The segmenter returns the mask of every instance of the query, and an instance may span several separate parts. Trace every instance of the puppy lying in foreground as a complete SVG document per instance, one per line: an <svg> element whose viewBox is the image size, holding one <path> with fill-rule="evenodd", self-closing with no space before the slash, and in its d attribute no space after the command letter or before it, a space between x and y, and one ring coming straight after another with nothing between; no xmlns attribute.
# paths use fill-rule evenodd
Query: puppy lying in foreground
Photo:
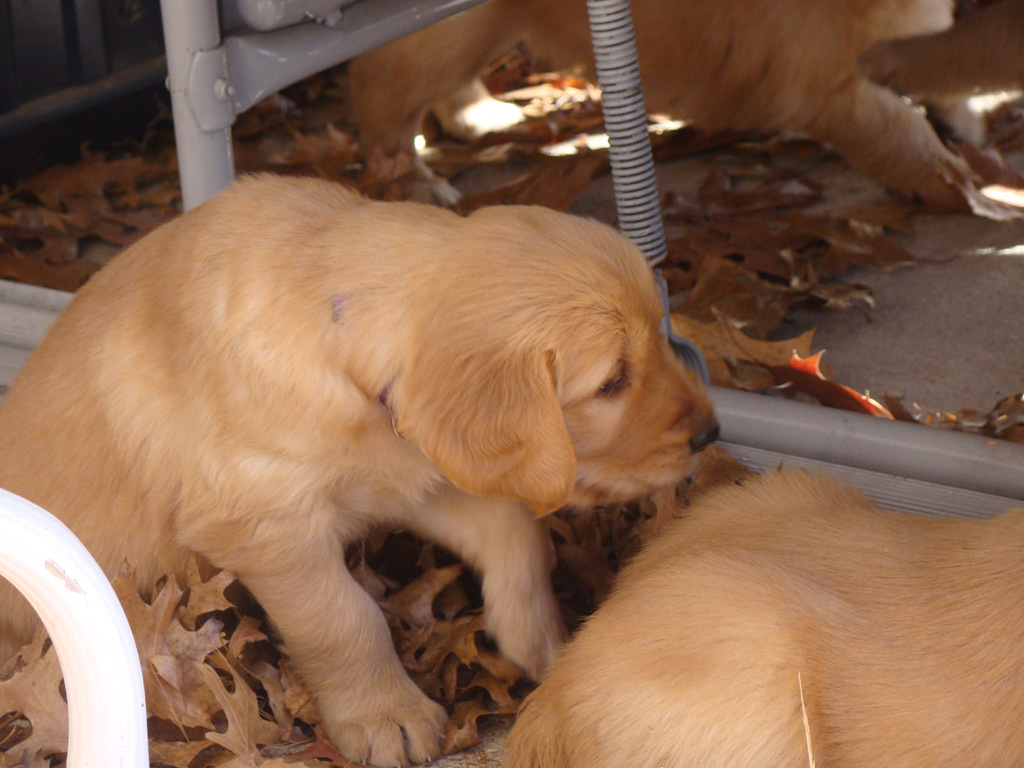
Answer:
<svg viewBox="0 0 1024 768"><path fill-rule="evenodd" d="M505 768L693 768L706 766L802 768L812 764L839 768L951 766L1009 767L1024 764L1024 616L1020 613L1024 598L1024 509L990 520L928 518L884 511L835 478L786 470L710 493L667 529L623 571L614 592L562 654L527 701L506 744Z"/></svg>
<svg viewBox="0 0 1024 768"><path fill-rule="evenodd" d="M182 573L191 551L238 575L265 608L316 703L327 733L347 758L386 767L422 762L436 755L446 713L411 682L396 656L383 615L346 570L342 551L372 525L403 526L452 550L481 573L488 630L508 657L536 678L550 661L564 633L549 581L550 539L538 518L560 507L628 499L681 480L718 430L700 381L677 361L658 329L662 308L649 269L637 248L607 226L536 207L484 208L468 218L418 203L374 203L330 182L260 176L242 180L207 204L162 227L110 262L74 297L16 379L0 409L0 485L55 513L78 535L110 576L128 559L145 589L164 573ZM36 618L7 583L0 585L0 656L29 639Z"/></svg>
<svg viewBox="0 0 1024 768"><path fill-rule="evenodd" d="M856 66L857 56L879 40L931 33L948 28L953 23L953 0L632 0L632 9L647 109L690 120L711 131L801 132L832 146L863 172L897 191L915 194L936 207L962 207L964 198L949 183L967 177L966 165L945 148L922 113L863 75ZM413 141L428 107L464 90L495 57L522 44L537 65L561 70L580 69L596 81L585 0L491 0L481 5L367 53L350 63L349 76L360 139L372 170L376 160L402 153L414 157Z"/></svg>

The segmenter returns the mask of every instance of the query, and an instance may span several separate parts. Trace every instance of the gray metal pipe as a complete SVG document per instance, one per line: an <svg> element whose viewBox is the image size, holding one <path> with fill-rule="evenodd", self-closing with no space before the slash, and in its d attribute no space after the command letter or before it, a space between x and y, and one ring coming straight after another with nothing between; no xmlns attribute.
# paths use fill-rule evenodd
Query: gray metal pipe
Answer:
<svg viewBox="0 0 1024 768"><path fill-rule="evenodd" d="M776 454L945 485L1024 501L1024 446L974 435L954 432L750 393L714 387L710 391L721 423L723 442L753 447Z"/></svg>

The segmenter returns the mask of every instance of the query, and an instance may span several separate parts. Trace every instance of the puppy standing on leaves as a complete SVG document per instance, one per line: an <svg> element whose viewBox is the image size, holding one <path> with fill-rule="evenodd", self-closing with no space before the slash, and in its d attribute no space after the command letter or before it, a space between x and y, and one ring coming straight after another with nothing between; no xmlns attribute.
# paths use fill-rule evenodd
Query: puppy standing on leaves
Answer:
<svg viewBox="0 0 1024 768"><path fill-rule="evenodd" d="M466 218L427 205L371 202L331 182L265 177L247 178L201 207L160 228L116 258L81 289L24 367L0 408L0 485L55 513L76 533L110 576L128 558L145 590L164 573L182 574L191 551L237 574L264 607L316 702L326 732L348 759L396 767L436 757L446 714L410 681L395 654L384 618L344 567L343 548L372 525L403 526L454 551L482 574L486 626L504 654L536 678L551 660L564 632L548 578L550 541L538 517L565 505L628 499L681 480L718 429L700 382L676 360L658 329L662 308L649 270L637 248L606 226L538 208L486 208ZM7 584L0 585L0 653L5 657L28 638L37 619Z"/></svg>

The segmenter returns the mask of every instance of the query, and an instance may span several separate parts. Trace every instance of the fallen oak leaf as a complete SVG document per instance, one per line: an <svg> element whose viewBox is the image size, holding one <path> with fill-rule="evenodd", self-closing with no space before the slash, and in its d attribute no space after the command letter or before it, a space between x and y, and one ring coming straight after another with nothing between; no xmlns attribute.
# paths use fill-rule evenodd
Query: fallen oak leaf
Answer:
<svg viewBox="0 0 1024 768"><path fill-rule="evenodd" d="M882 405L868 396L825 377L819 367L824 350L804 358L795 353L786 365L776 365L766 366L776 378L777 383L791 385L795 390L813 397L826 406L870 415L883 418L894 419L893 415Z"/></svg>
<svg viewBox="0 0 1024 768"><path fill-rule="evenodd" d="M423 626L433 622L433 605L438 594L450 585L461 575L463 568L459 563L447 567L430 569L383 602L382 607L386 612L414 626Z"/></svg>
<svg viewBox="0 0 1024 768"><path fill-rule="evenodd" d="M279 669L268 662L259 661L249 671L261 684L267 697L267 702L273 716L283 733L287 733L294 724L295 716L288 707Z"/></svg>
<svg viewBox="0 0 1024 768"><path fill-rule="evenodd" d="M192 663L203 661L209 653L224 645L220 622L208 621L199 632L188 632L175 617L183 591L171 577L161 586L149 605L140 597L133 569L127 567L111 582L132 628L141 662L148 712L152 715L173 722L183 733L187 727L213 728L212 720L217 702L208 688L201 684Z"/></svg>
<svg viewBox="0 0 1024 768"><path fill-rule="evenodd" d="M712 257L703 259L699 264L696 281L681 303L675 307L676 311L702 322L710 323L719 317L727 317L729 321L754 338L764 339L781 325L790 306L797 298L794 292L787 287L763 280L747 269L727 259Z"/></svg>
<svg viewBox="0 0 1024 768"><path fill-rule="evenodd" d="M50 759L39 753L31 754L29 750L14 749L12 752L0 752L0 768L50 768L51 764Z"/></svg>
<svg viewBox="0 0 1024 768"><path fill-rule="evenodd" d="M540 163L538 169L506 185L463 198L454 208L457 212L465 214L484 206L508 204L540 205L560 211L567 211L593 179L608 169L610 163L606 152L590 152L567 157L550 159Z"/></svg>
<svg viewBox="0 0 1024 768"><path fill-rule="evenodd" d="M913 234L914 230L911 220L911 215L919 210L917 206L905 202L888 201L882 202L857 205L853 207L839 210L832 213L832 218L848 221L854 221L865 224L892 230L907 235Z"/></svg>
<svg viewBox="0 0 1024 768"><path fill-rule="evenodd" d="M268 636L262 630L262 622L254 617L243 614L238 625L231 634L227 647L228 658L233 665L239 665L243 651L250 644L269 640Z"/></svg>
<svg viewBox="0 0 1024 768"><path fill-rule="evenodd" d="M196 630L196 620L204 614L231 609L233 605L224 594L224 590L237 581L237 577L233 573L223 570L218 571L205 582L200 573L197 557L192 556L186 568L186 588L188 595L186 602L179 606L177 615L185 629Z"/></svg>
<svg viewBox="0 0 1024 768"><path fill-rule="evenodd" d="M441 748L442 754L449 755L480 743L478 720L482 717L513 714L515 710L505 711L503 707L489 705L478 701L464 701L456 704L447 725Z"/></svg>
<svg viewBox="0 0 1024 768"><path fill-rule="evenodd" d="M911 414L903 404L901 395L886 392L883 396L884 404L886 408L892 415L895 420L917 423L917 419Z"/></svg>
<svg viewBox="0 0 1024 768"><path fill-rule="evenodd" d="M314 742L287 746L275 745L263 751L286 759L289 764L318 765L315 761L326 760L332 765L347 768L361 768L360 764L351 761L344 757L330 741L323 734L319 725L313 729L316 738Z"/></svg>
<svg viewBox="0 0 1024 768"><path fill-rule="evenodd" d="M1024 443L1024 394L1016 394L1000 400L987 417L985 425L986 430L995 437L1012 441Z"/></svg>
<svg viewBox="0 0 1024 768"><path fill-rule="evenodd" d="M207 739L227 749L236 756L247 756L258 752L259 747L274 743L281 735L281 728L276 722L263 719L255 693L233 668L230 672L234 683L234 691L228 692L221 677L214 668L207 664L194 663L194 668L220 705L227 720L226 732L210 731L205 734Z"/></svg>
<svg viewBox="0 0 1024 768"><path fill-rule="evenodd" d="M118 159L108 160L101 154L90 151L87 144L82 146L80 160L74 164L53 166L18 183L17 190L30 193L49 209L60 211L67 202L75 198L84 198L92 201L99 210L111 207L107 194L128 195L134 192L136 180L145 175L161 169L142 156L131 155Z"/></svg>
<svg viewBox="0 0 1024 768"><path fill-rule="evenodd" d="M171 742L149 738L149 752L150 762L171 766L175 768L187 768L199 753L213 745L213 743L205 739Z"/></svg>
<svg viewBox="0 0 1024 768"><path fill-rule="evenodd" d="M769 178L761 181L751 189L741 190L736 189L733 178L717 168L706 176L698 191L698 199L702 210L709 217L728 215L776 212L784 208L803 207L819 201L822 196L821 186L807 179L794 178Z"/></svg>
<svg viewBox="0 0 1024 768"><path fill-rule="evenodd" d="M996 185L1018 190L1024 190L1024 179L1006 160L1002 153L995 146L977 147L970 144L955 142L950 142L951 146L966 162L969 167L981 180L980 186Z"/></svg>
<svg viewBox="0 0 1024 768"><path fill-rule="evenodd" d="M31 723L31 732L28 737L19 741L15 748L19 754L27 755L30 762L67 749L68 729L68 714L66 702L59 692L63 676L58 657L44 630L39 629L32 642L16 653L13 675L0 682L0 714L18 712Z"/></svg>
<svg viewBox="0 0 1024 768"><path fill-rule="evenodd" d="M319 715L311 695L292 669L291 664L286 659L282 659L278 666L280 674L280 681L284 696L283 702L289 713L295 717L309 724L319 723Z"/></svg>
<svg viewBox="0 0 1024 768"><path fill-rule="evenodd" d="M753 363L757 367L776 365L785 365L793 354L809 354L813 335L813 329L795 338L778 341L764 341L749 337L727 319L720 317L708 324L676 312L672 312L671 319L673 331L681 337L690 340L700 348L707 362L712 385L734 388L738 386L735 376L737 362ZM770 385L771 375L761 376L764 381L758 388Z"/></svg>

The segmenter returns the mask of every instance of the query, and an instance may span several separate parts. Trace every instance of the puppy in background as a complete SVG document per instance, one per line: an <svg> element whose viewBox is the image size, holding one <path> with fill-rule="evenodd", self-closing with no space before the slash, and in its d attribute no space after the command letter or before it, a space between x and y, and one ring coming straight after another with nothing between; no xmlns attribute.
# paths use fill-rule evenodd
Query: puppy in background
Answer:
<svg viewBox="0 0 1024 768"><path fill-rule="evenodd" d="M873 46L860 57L860 67L870 78L901 93L928 98L944 98L968 96L972 94L1024 89L1024 53L1021 48L1021 41L1024 36L1024 0L998 0L967 15L950 29L933 34L882 42Z"/></svg>
<svg viewBox="0 0 1024 768"><path fill-rule="evenodd" d="M400 665L383 615L344 567L343 549L373 525L403 526L452 550L482 574L486 627L507 657L537 678L562 640L563 628L549 581L550 538L538 518L560 507L629 499L677 482L693 470L697 453L718 434L712 408L698 379L681 365L658 330L663 309L649 269L637 248L605 225L534 207L485 208L466 218L428 205L371 202L331 182L260 176L242 180L217 198L153 232L110 262L74 297L16 379L0 409L0 485L56 514L77 534L110 576L128 559L146 590L163 574L182 574L191 552L235 573L262 604L316 702L326 732L348 759L384 767L420 763L437 755L446 714L414 685ZM38 619L7 583L0 585L0 650L4 659L29 638Z"/></svg>
<svg viewBox="0 0 1024 768"><path fill-rule="evenodd" d="M784 471L710 493L674 522L624 569L612 595L566 648L525 704L506 744L506 768L691 768L707 766L798 768L814 765L847 768L973 765L1006 768L1024 765L1024 614L1024 509L991 520L930 518L884 511L839 480L797 471Z"/></svg>
<svg viewBox="0 0 1024 768"><path fill-rule="evenodd" d="M963 198L947 181L970 176L963 162L944 147L924 116L889 90L872 82L857 69L857 56L879 40L936 32L949 28L954 17L952 0L636 0L632 7L647 107L652 111L687 118L712 131L799 131L838 150L856 167L896 191L917 195L934 207L963 207ZM356 58L349 67L353 104L364 150L372 166L399 154L414 156L413 142L427 108L459 91L476 78L491 60L520 43L539 64L561 70L581 68L588 77L595 78L585 0L490 0L481 5Z"/></svg>

